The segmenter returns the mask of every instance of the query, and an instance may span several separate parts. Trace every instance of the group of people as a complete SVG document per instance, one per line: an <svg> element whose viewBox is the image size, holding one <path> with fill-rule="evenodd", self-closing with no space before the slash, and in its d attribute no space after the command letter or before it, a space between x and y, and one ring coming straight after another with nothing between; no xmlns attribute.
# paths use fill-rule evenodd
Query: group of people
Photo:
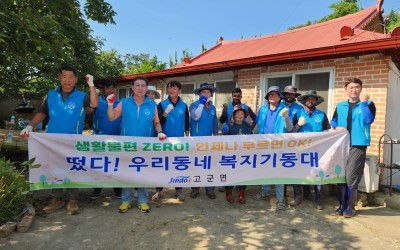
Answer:
<svg viewBox="0 0 400 250"><path fill-rule="evenodd" d="M154 100L160 99L160 95L154 86L149 86L149 80L140 75L132 80L132 96L119 100L116 96L117 83L112 80L102 81L101 94L99 98L93 83L93 76L87 74L86 81L90 89L90 96L74 87L78 80L75 69L68 67L61 67L59 74L60 86L48 92L39 110L26 128L20 132L22 136L28 136L36 125L48 117L47 133L82 134L85 114L93 114L93 134L152 137L164 140L168 137L201 136L218 136L218 122L216 108L212 101L212 96L217 90L212 84L204 83L193 92L200 97L188 107L180 96L182 86L179 81L174 80L167 83L167 98L157 104ZM326 114L316 107L325 100L314 90L310 90L301 95L293 85L287 85L282 92L278 86L270 86L265 96L266 102L256 114L249 106L241 102L242 92L240 88L235 88L232 92L232 102L223 104L220 120L223 135L231 135L252 134L255 127L258 126L258 134L266 134L327 131L331 128L338 131L347 130L350 135L351 146L346 171L346 183L338 185L339 195L339 208L334 212L347 218L355 215L354 205L356 201L358 185L362 177L367 147L370 143L370 125L374 121L376 109L374 104L366 93L362 93L362 80L353 77L345 82L344 88L348 95L348 100L338 103L330 123ZM134 196L133 188L114 188L115 195L123 200L118 211L125 214L131 206ZM290 202L290 206L297 206L304 199L311 199L311 185L293 185L294 199ZM151 211L148 204L149 193L147 188L135 188L139 210L145 213ZM61 190L54 190L51 203L42 210L47 213L51 213L65 205ZM285 184L275 184L275 190L278 210L287 209L284 196L286 188ZM75 214L79 212L75 189L68 189L67 210L69 214ZM323 209L321 198L322 185L314 185L315 195L314 201L316 209ZM263 199L269 197L271 185L263 185L256 198ZM225 192L226 201L233 203L233 186L226 186L219 190ZM239 204L246 204L245 193L246 186L237 186ZM205 193L211 200L216 198L215 187L205 187ZM184 202L185 196L181 187L176 187L176 198ZM200 187L191 187L190 198L197 198L200 193ZM154 201L161 199L162 187L156 187L156 193L150 198ZM100 196L101 188L93 189L92 198Z"/></svg>

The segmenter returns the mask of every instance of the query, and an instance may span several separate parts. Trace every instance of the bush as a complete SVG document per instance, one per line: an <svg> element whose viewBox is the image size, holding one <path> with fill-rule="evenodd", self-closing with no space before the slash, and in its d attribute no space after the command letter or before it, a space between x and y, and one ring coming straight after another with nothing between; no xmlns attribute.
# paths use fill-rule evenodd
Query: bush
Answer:
<svg viewBox="0 0 400 250"><path fill-rule="evenodd" d="M9 160L7 160L3 157L4 158L0 158L0 225L8 221L14 221L18 219L18 215L23 211L26 196L29 191L29 179L28 177L29 169L39 167L41 166L38 164L33 166L34 158L28 161L23 162L18 170L15 166L15 163L13 163Z"/></svg>

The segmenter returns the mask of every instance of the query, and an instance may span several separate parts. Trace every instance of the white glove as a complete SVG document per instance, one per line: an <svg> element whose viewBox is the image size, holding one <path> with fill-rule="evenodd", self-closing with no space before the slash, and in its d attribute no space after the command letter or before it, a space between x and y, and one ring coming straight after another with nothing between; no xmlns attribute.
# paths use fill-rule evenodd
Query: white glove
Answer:
<svg viewBox="0 0 400 250"><path fill-rule="evenodd" d="M23 138L29 138L29 133L33 131L33 127L29 125L25 127L20 133L20 137Z"/></svg>
<svg viewBox="0 0 400 250"><path fill-rule="evenodd" d="M114 103L116 99L116 98L115 94L111 94L109 95L108 95L106 99L109 106L112 106Z"/></svg>
<svg viewBox="0 0 400 250"><path fill-rule="evenodd" d="M173 110L174 109L173 104L169 104L166 109L165 112L167 114Z"/></svg>
<svg viewBox="0 0 400 250"><path fill-rule="evenodd" d="M283 108L280 112L280 116L281 114L284 118L288 118L289 110L287 108Z"/></svg>
<svg viewBox="0 0 400 250"><path fill-rule="evenodd" d="M166 139L167 138L166 134L162 133L164 132L159 132L158 135L158 139L161 141Z"/></svg>
<svg viewBox="0 0 400 250"><path fill-rule="evenodd" d="M89 86L90 87L94 87L93 78L93 76L89 74L87 74L85 78L87 83Z"/></svg>
<svg viewBox="0 0 400 250"><path fill-rule="evenodd" d="M300 117L297 124L300 126L302 126L306 124L306 120L305 117L301 116L303 117Z"/></svg>
<svg viewBox="0 0 400 250"><path fill-rule="evenodd" d="M212 98L210 96L207 100L207 103L212 101Z"/></svg>

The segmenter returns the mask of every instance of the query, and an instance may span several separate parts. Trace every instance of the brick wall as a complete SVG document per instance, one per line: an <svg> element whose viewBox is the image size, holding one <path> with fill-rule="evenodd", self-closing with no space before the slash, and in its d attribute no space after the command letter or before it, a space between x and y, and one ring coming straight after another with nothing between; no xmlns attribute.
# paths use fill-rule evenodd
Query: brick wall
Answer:
<svg viewBox="0 0 400 250"><path fill-rule="evenodd" d="M363 82L363 86L374 102L377 108L376 118L371 127L371 135L372 139L371 144L367 152L371 154L378 154L378 142L380 137L385 131L387 91L389 72L388 62L390 58L376 54L357 57L349 57L338 59L334 59L315 61L303 63L298 63L279 65L250 69L240 70L238 76L237 84L243 91L243 97L242 101L250 106L257 112L259 100L259 85L261 79L260 75L265 73L288 72L310 69L308 70L332 67L336 69L334 78L333 101L333 109L336 107L337 103L342 101L347 100L347 95L343 88L345 80L351 77L359 77ZM255 93L256 85L258 91Z"/></svg>

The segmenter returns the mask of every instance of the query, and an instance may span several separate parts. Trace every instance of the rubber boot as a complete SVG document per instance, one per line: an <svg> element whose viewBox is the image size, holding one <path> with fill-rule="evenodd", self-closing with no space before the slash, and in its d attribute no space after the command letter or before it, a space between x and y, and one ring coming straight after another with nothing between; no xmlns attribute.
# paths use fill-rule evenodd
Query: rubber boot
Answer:
<svg viewBox="0 0 400 250"><path fill-rule="evenodd" d="M246 203L245 196L245 189L240 189L239 192L239 202L240 204L244 204Z"/></svg>
<svg viewBox="0 0 400 250"><path fill-rule="evenodd" d="M334 214L340 216L342 216L344 211L345 211L347 202L347 192L348 192L347 188L347 184L338 184L338 192L339 208L335 210Z"/></svg>
<svg viewBox="0 0 400 250"><path fill-rule="evenodd" d="M307 200L312 201L311 188L311 186L309 185L302 185L303 191L303 198Z"/></svg>
<svg viewBox="0 0 400 250"><path fill-rule="evenodd" d="M233 199L232 192L233 188L231 187L226 187L225 189L226 195L226 199L229 203L233 203L234 201L234 197Z"/></svg>
<svg viewBox="0 0 400 250"><path fill-rule="evenodd" d="M293 200L289 203L291 207L292 206L296 206L300 204L301 202L301 185L293 185L293 189L294 195Z"/></svg>
<svg viewBox="0 0 400 250"><path fill-rule="evenodd" d="M318 210L323 210L324 208L321 201L321 197L322 185L315 185L315 208Z"/></svg>
<svg viewBox="0 0 400 250"><path fill-rule="evenodd" d="M357 200L357 189L351 188L353 187L348 187L348 196L346 209L344 210L343 215L346 218L350 218L356 215L355 207L355 204Z"/></svg>

